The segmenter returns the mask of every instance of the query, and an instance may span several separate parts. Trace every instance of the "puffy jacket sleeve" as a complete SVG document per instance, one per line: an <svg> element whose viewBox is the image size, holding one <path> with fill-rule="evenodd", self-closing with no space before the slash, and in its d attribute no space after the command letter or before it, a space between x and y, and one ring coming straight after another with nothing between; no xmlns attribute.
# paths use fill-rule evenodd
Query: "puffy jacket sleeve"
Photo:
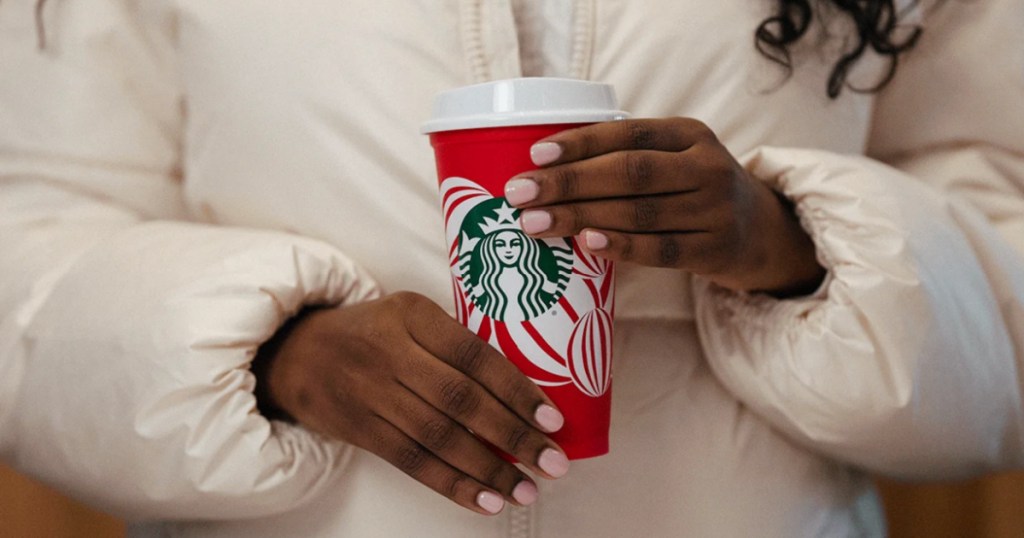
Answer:
<svg viewBox="0 0 1024 538"><path fill-rule="evenodd" d="M830 456L874 471L907 478L935 478L961 476L1024 464L1024 417L1021 406L1021 365L1024 360L1024 4L1017 0L987 0L978 2L947 2L930 14L921 43L900 65L896 78L877 98L868 158L782 148L763 148L746 157L749 169L793 201L800 220L812 237L829 276L813 296L789 300L731 293L696 280L699 331L712 368L723 383L745 403L798 442Z"/></svg>
<svg viewBox="0 0 1024 538"><path fill-rule="evenodd" d="M377 293L372 280L342 254L326 244L278 232L234 229L186 223L178 160L182 101L173 70L173 21L153 12L155 2L124 3L102 0L46 4L47 46L39 50L31 0L0 2L0 236L0 458L18 469L91 504L128 518L232 518L261 516L291 508L320 491L342 468L350 448L287 425L269 422L257 413L249 364L256 350L288 317L307 304L335 304L365 300ZM142 28L142 20L150 20L157 28Z"/></svg>

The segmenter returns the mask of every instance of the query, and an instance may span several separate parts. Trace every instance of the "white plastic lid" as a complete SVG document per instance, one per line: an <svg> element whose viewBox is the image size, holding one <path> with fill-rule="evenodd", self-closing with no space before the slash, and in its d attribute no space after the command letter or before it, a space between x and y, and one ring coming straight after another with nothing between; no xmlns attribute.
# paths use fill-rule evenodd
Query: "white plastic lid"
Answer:
<svg viewBox="0 0 1024 538"><path fill-rule="evenodd" d="M432 118L421 126L421 132L427 134L435 132L505 126L573 123L591 123L628 118L629 114L618 109L614 90L610 85L582 80L537 77L501 80L462 87L440 93L435 99Z"/></svg>

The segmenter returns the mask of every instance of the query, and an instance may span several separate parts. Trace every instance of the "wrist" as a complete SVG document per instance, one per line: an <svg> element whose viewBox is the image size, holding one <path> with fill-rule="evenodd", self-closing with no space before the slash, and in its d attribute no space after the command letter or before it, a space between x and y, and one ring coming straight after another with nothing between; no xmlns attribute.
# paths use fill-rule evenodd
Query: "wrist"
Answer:
<svg viewBox="0 0 1024 538"><path fill-rule="evenodd" d="M285 381L283 373L285 369L282 353L285 343L295 330L296 326L305 318L310 310L306 309L287 320L275 333L271 338L260 346L250 366L251 371L256 378L256 383L254 394L256 398L258 411L268 419L290 422L296 422L295 418L284 408L282 395Z"/></svg>
<svg viewBox="0 0 1024 538"><path fill-rule="evenodd" d="M762 281L750 289L779 297L791 297L812 293L824 279L826 271L817 260L816 246L810 236L800 223L792 202L780 193L766 188L770 195L770 202L773 209L773 225L765 227L770 235L760 242L767 247L764 269L761 273Z"/></svg>
<svg viewBox="0 0 1024 538"><path fill-rule="evenodd" d="M782 298L812 293L824 279L827 271L818 263L814 242L801 225L791 201L761 183L757 214L764 216L754 222L741 263L735 264L732 278L711 279L719 284L738 291L759 292Z"/></svg>

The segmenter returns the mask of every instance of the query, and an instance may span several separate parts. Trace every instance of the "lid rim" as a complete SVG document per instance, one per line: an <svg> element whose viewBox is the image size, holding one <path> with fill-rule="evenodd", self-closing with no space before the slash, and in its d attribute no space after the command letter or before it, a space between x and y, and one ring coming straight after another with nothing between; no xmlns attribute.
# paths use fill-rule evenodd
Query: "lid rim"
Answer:
<svg viewBox="0 0 1024 538"><path fill-rule="evenodd" d="M629 117L629 113L618 109L614 88L607 83L567 78L526 77L485 82L443 91L435 97L433 115L422 123L419 130L422 134L471 129L566 123L590 123L619 120Z"/></svg>
<svg viewBox="0 0 1024 538"><path fill-rule="evenodd" d="M546 125L568 123L592 123L623 120L631 117L630 113L623 111L609 111L589 112L567 111L566 113L552 112L529 112L505 115L479 115L451 118L440 118L429 120L423 123L420 129L421 134L429 134L461 130L536 125Z"/></svg>

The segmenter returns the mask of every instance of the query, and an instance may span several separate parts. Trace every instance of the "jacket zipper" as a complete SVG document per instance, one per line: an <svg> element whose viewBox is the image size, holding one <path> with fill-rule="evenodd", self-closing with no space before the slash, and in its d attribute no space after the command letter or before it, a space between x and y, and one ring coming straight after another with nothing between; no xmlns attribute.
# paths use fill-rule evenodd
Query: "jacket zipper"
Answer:
<svg viewBox="0 0 1024 538"><path fill-rule="evenodd" d="M497 36L484 36L483 9L483 0L459 0L459 23L463 52L467 62L471 83L478 83L492 80L496 75L495 70L488 60L488 40L494 40ZM572 45L569 77L585 80L589 78L593 53L597 9L595 0L573 0ZM516 46L516 29L509 26L515 24L510 5L508 9L507 17L503 17L501 31L510 35L505 36L512 46ZM502 52L514 54L515 73L507 73L506 76L522 76L521 68L518 68L518 50ZM490 26L494 27L500 21L493 21ZM495 57L494 51L489 55ZM489 9L494 9L493 3Z"/></svg>
<svg viewBox="0 0 1024 538"><path fill-rule="evenodd" d="M533 527L533 505L524 507L510 506L508 517L507 538L530 538L534 536Z"/></svg>
<svg viewBox="0 0 1024 538"><path fill-rule="evenodd" d="M468 65L470 78L473 83L490 81L495 74L488 60L488 52L486 39L496 39L496 36L485 36L484 32L482 0L459 0L459 24L463 50ZM593 51L596 13L596 0L574 0L572 16L572 47L570 63L570 77L585 80L589 78ZM506 538L530 538L535 536L535 505L525 507L509 506L507 512ZM507 16L503 17L505 26L501 30L511 33L513 46L518 47L516 28L507 26L515 24L510 5ZM517 68L517 72L513 76L522 76L521 68ZM518 49L512 52L518 60Z"/></svg>

